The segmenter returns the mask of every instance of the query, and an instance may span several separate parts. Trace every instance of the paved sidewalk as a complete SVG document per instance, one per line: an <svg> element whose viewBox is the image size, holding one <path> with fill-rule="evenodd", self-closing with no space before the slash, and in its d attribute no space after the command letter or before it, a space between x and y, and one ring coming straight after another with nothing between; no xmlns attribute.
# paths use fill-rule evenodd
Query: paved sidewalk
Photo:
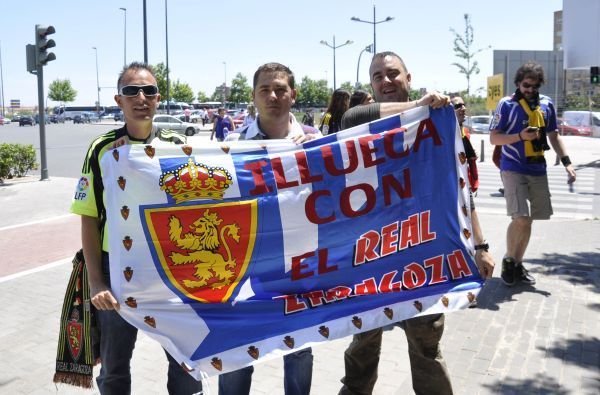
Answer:
<svg viewBox="0 0 600 395"><path fill-rule="evenodd" d="M479 308L448 314L443 347L456 394L600 394L600 220L554 220L535 223L525 262L538 281L536 286L507 288L499 280L499 268L480 294ZM42 182L32 177L0 187L0 378L0 394L97 393L97 390L85 391L66 386L56 387L52 382L60 309L70 270L69 260L79 245L78 217L68 215L67 209L76 180L56 178ZM385 333L378 381L374 393L380 395L412 393L405 337L400 328ZM166 360L160 347L146 336L140 334L132 365L134 394L166 394ZM351 339L345 338L313 348L315 359L312 394L323 395L336 394L340 386L339 380L343 375L343 351ZM283 370L281 358L257 365L251 394L283 394ZM498 265L504 252L505 230L509 220L503 215L481 215L485 235L491 245L491 251ZM211 394L217 394L216 378L210 378Z"/></svg>

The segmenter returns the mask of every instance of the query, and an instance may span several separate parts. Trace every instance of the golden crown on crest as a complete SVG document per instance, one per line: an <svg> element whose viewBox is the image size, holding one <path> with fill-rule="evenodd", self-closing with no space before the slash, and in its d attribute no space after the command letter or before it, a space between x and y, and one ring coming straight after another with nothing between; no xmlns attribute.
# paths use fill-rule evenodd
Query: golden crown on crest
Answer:
<svg viewBox="0 0 600 395"><path fill-rule="evenodd" d="M186 201L201 199L223 199L224 194L227 189L232 183L232 178L228 171L221 167L212 167L199 163L195 163L192 158L188 158L187 164L183 164L176 169L163 172L159 182L160 188L173 197L176 204Z"/></svg>

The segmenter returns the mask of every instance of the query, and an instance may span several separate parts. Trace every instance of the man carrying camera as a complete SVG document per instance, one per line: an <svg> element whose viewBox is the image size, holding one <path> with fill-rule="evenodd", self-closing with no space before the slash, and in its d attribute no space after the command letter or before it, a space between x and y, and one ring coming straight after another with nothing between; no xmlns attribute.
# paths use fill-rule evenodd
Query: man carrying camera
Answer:
<svg viewBox="0 0 600 395"><path fill-rule="evenodd" d="M519 282L528 285L535 285L535 280L522 265L523 257L530 238L532 220L548 220L553 213L550 198L544 151L549 150L548 140L566 168L569 185L575 181L576 175L568 155L558 133L556 113L554 105L549 97L539 94L539 90L544 82L544 72L542 66L531 61L520 66L516 73L514 81L517 88L514 94L500 100L490 127L491 132L490 139L491 144L503 146L500 162L500 167L507 207L507 213L512 219L507 231L507 251L502 263L502 281L508 286L512 286Z"/></svg>

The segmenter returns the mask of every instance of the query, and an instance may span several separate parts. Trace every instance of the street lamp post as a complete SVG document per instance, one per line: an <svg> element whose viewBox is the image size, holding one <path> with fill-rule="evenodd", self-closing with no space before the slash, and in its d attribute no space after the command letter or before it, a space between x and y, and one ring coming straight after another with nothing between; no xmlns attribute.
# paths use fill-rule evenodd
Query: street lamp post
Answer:
<svg viewBox="0 0 600 395"><path fill-rule="evenodd" d="M0 47L0 96L2 105L1 110L1 114L3 118L5 115L5 102L4 93L3 72L2 63L1 48L1 44Z"/></svg>
<svg viewBox="0 0 600 395"><path fill-rule="evenodd" d="M148 55L147 34L147 7L146 0L143 0L143 32L144 54L144 63L148 65Z"/></svg>
<svg viewBox="0 0 600 395"><path fill-rule="evenodd" d="M226 65L226 61L223 61L224 69L224 80L222 90L222 98L223 104L225 107L226 97L226 88L227 82L226 84L227 78L227 72Z"/></svg>
<svg viewBox="0 0 600 395"><path fill-rule="evenodd" d="M96 67L97 87L97 105L96 105L98 116L100 116L100 90L99 81L98 64L97 47L92 47L92 48L95 52Z"/></svg>
<svg viewBox="0 0 600 395"><path fill-rule="evenodd" d="M166 102L167 114L171 115L170 114L170 87L169 70L169 66L168 35L168 0L165 0L165 29L166 51L166 85L167 83L166 90Z"/></svg>
<svg viewBox="0 0 600 395"><path fill-rule="evenodd" d="M364 51L365 52L366 51L370 53L373 53L373 45L371 44L362 49L359 55L357 65L357 74L355 87L358 89L360 87L359 76L359 69L361 57Z"/></svg>
<svg viewBox="0 0 600 395"><path fill-rule="evenodd" d="M320 44L325 45L328 47L333 49L333 85L334 91L336 88L336 49L353 43L353 41L349 40L348 40L344 43L340 45L336 46L335 42L335 35L333 35L333 45L330 45L327 41L323 40L320 41Z"/></svg>
<svg viewBox="0 0 600 395"><path fill-rule="evenodd" d="M392 20L395 18L389 16L382 20L378 21L376 21L376 7L374 3L373 5L373 20L371 21L362 20L362 19L356 17L352 17L351 20L354 21L372 24L373 26L373 54L376 54L376 26L377 24L387 22Z"/></svg>
<svg viewBox="0 0 600 395"><path fill-rule="evenodd" d="M126 40L127 18L127 9L123 7L118 8L124 12L124 66L125 68L127 64L126 59L126 46L127 38Z"/></svg>

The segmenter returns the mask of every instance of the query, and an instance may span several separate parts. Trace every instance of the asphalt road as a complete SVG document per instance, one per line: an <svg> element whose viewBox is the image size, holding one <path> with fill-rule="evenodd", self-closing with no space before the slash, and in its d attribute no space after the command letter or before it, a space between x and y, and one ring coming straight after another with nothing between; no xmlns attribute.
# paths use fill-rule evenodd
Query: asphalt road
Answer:
<svg viewBox="0 0 600 395"><path fill-rule="evenodd" d="M68 121L62 124L46 124L46 152L48 173L50 177L65 177L78 178L85 155L91 141L96 137L110 130L121 126L122 122L106 121L95 124L74 124ZM0 125L0 143L32 144L37 152L37 162L41 164L40 151L40 136L39 125L33 126L20 126L14 122L8 125ZM40 169L28 173L33 175L40 174ZM207 134L209 129L207 125L201 134Z"/></svg>

